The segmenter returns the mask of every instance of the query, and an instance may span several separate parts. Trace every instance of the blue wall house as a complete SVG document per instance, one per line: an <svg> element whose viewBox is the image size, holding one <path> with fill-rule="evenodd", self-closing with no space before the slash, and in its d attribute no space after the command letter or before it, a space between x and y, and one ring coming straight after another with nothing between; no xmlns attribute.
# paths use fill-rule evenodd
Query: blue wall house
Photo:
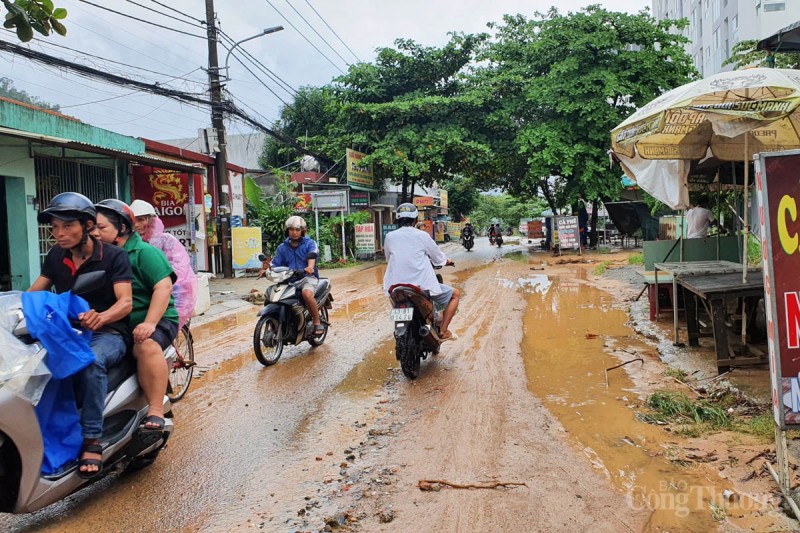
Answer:
<svg viewBox="0 0 800 533"><path fill-rule="evenodd" d="M110 197L130 200L130 164L154 165L187 172L193 167L145 154L145 144L142 140L88 125L62 114L0 97L0 290L25 290L39 274L41 261L53 244L48 226L38 226L37 215L57 193L69 191L80 192L95 201Z"/></svg>

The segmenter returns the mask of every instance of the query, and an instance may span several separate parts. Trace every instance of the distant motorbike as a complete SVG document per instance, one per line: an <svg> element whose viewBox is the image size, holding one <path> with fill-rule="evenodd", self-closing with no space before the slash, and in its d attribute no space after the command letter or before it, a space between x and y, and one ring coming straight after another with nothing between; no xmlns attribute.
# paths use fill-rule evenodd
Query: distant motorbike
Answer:
<svg viewBox="0 0 800 533"><path fill-rule="evenodd" d="M462 243L466 250L470 252L474 245L474 235L470 233L471 234L464 235L462 238Z"/></svg>
<svg viewBox="0 0 800 533"><path fill-rule="evenodd" d="M490 232L489 237L490 246L495 244L496 237L495 234L491 234Z"/></svg>
<svg viewBox="0 0 800 533"><path fill-rule="evenodd" d="M315 299L319 308L320 320L324 328L324 334L315 336L310 313L306 307L299 290L291 280L294 276L304 276L305 272L282 267L273 267L266 272L266 277L274 283L266 289L264 307L259 311L253 337L254 349L257 360L264 366L271 366L280 359L285 345L298 345L306 340L313 346L323 345L330 324L328 311L332 308L333 297L329 280L321 278L315 294Z"/></svg>
<svg viewBox="0 0 800 533"><path fill-rule="evenodd" d="M152 464L166 444L174 429L170 400L165 394L163 402L164 414L164 428L160 431L144 429L140 426L150 408L136 377L136 363L132 357L126 357L121 364L108 369L107 395L104 411L104 427L101 439L103 466L101 473L90 479L80 478L77 458L63 466L59 472L44 475L41 470L43 460L44 442L37 416L32 405L11 392L8 387L0 387L0 513L29 513L62 500L72 493L118 469L134 471ZM88 294L102 288L104 284L105 270L78 275L72 289L75 294ZM5 322L11 324L10 332L25 344L39 345L29 334L20 301L19 309L13 309ZM169 347L164 353L170 367L176 356L175 348Z"/></svg>
<svg viewBox="0 0 800 533"><path fill-rule="evenodd" d="M396 343L395 354L400 364L403 375L412 380L416 379L419 374L421 361L432 355L438 354L442 341L439 336L443 315L443 311L431 299L429 293L412 284L396 284L388 288L392 305L390 312L390 319L395 322L394 333ZM441 275L437 274L437 279L442 283ZM454 267L454 262L449 265Z"/></svg>
<svg viewBox="0 0 800 533"><path fill-rule="evenodd" d="M513 228L509 227L506 232L507 237L508 236L512 236L513 234Z"/></svg>
<svg viewBox="0 0 800 533"><path fill-rule="evenodd" d="M498 233L495 239L495 243L497 244L498 248L502 247L503 242L503 238L502 233Z"/></svg>

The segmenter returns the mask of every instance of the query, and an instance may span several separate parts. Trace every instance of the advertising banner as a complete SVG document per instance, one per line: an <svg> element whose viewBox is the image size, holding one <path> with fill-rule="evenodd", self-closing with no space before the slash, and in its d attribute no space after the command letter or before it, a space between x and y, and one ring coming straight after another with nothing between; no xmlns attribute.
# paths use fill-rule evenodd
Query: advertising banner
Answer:
<svg viewBox="0 0 800 533"><path fill-rule="evenodd" d="M440 199L440 207L443 208L448 208L448 191L440 189L439 191Z"/></svg>
<svg viewBox="0 0 800 533"><path fill-rule="evenodd" d="M354 212L366 209L370 206L370 200L369 193L365 191L358 191L352 190L349 195L350 197L350 208L351 212Z"/></svg>
<svg viewBox="0 0 800 533"><path fill-rule="evenodd" d="M435 242L445 242L445 236L447 228L446 222L442 221L434 221Z"/></svg>
<svg viewBox="0 0 800 533"><path fill-rule="evenodd" d="M580 236L577 216L561 216L556 218L556 225L558 236L558 243L561 250L568 249L580 249Z"/></svg>
<svg viewBox="0 0 800 533"><path fill-rule="evenodd" d="M313 209L316 209L320 211L340 211L346 209L346 191L333 191L329 192L313 191L311 193Z"/></svg>
<svg viewBox="0 0 800 533"><path fill-rule="evenodd" d="M164 224L165 232L172 234L189 250L191 246L191 237L188 225L189 175L175 171L144 166L136 165L131 168L135 191L134 199L141 199L153 205L159 217ZM200 205L204 204L202 187L195 186L195 203Z"/></svg>
<svg viewBox="0 0 800 533"><path fill-rule="evenodd" d="M424 220L417 223L416 226L419 229L426 232L433 238L434 236L434 225L432 220Z"/></svg>
<svg viewBox="0 0 800 533"><path fill-rule="evenodd" d="M526 232L529 239L540 239L544 238L544 234L542 226L542 222L540 220L536 221L532 220L527 223L527 228Z"/></svg>
<svg viewBox="0 0 800 533"><path fill-rule="evenodd" d="M262 267L261 263L258 259L258 255L262 252L261 245L261 227L231 227L232 251L233 269L257 269Z"/></svg>
<svg viewBox="0 0 800 533"><path fill-rule="evenodd" d="M461 223L453 222L447 222L447 232L451 240L458 241L460 238L461 233L462 225Z"/></svg>
<svg viewBox="0 0 800 533"><path fill-rule="evenodd" d="M230 196L229 200L231 205L231 215L245 218L245 199L243 185L243 175L240 173L228 171L228 178L230 189Z"/></svg>
<svg viewBox="0 0 800 533"><path fill-rule="evenodd" d="M312 197L311 193L296 193L295 213L307 213L313 210L313 206L312 201Z"/></svg>
<svg viewBox="0 0 800 533"><path fill-rule="evenodd" d="M413 204L418 207L425 207L434 205L434 198L431 196L420 196L413 199Z"/></svg>
<svg viewBox="0 0 800 533"><path fill-rule="evenodd" d="M397 224L383 224L382 227L382 246L386 244L385 243L386 237L388 233L397 229Z"/></svg>
<svg viewBox="0 0 800 533"><path fill-rule="evenodd" d="M375 255L375 224L371 223L366 224L359 224L355 225L355 239L356 255Z"/></svg>
<svg viewBox="0 0 800 533"><path fill-rule="evenodd" d="M371 189L374 185L373 166L371 165L362 166L361 161L367 155L351 149L346 149L346 164L347 184Z"/></svg>
<svg viewBox="0 0 800 533"><path fill-rule="evenodd" d="M774 419L783 429L800 426L800 278L798 274L800 270L800 222L798 218L798 201L800 197L800 152L791 152L786 154L760 154L756 161L756 189L759 202L759 222L761 226L761 237L766 317Z"/></svg>
<svg viewBox="0 0 800 533"><path fill-rule="evenodd" d="M532 220L531 218L521 218L519 223L518 230L521 235L525 235L527 232L527 228L528 222Z"/></svg>

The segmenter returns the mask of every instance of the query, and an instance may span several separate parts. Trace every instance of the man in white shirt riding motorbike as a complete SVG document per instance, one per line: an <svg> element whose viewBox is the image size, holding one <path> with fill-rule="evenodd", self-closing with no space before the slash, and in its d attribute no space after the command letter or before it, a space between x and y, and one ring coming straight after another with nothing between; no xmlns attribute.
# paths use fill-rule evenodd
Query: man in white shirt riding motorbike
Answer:
<svg viewBox="0 0 800 533"><path fill-rule="evenodd" d="M384 289L388 295L388 288L399 283L411 284L428 291L432 300L444 308L440 334L442 340L455 340L457 336L447 329L457 310L460 298L460 290L439 283L430 264L441 267L452 263L427 233L414 227L418 217L418 210L413 204L405 203L397 207L396 214L398 229L387 234L384 245L384 249L388 264L384 279Z"/></svg>

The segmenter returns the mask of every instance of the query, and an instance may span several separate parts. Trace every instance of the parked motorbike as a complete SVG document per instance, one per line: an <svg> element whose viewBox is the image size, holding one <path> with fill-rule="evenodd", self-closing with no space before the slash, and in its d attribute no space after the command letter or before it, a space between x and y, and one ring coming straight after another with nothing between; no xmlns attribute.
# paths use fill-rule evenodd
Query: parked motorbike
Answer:
<svg viewBox="0 0 800 533"><path fill-rule="evenodd" d="M394 333L396 344L395 353L404 375L411 380L418 378L421 361L425 359L430 355L435 355L439 353L442 341L439 336L443 315L443 308L439 308L431 299L429 293L412 284L396 284L388 288L392 305L390 312L390 318L395 324ZM437 279L442 283L441 275L437 274Z"/></svg>
<svg viewBox="0 0 800 533"><path fill-rule="evenodd" d="M462 238L462 243L465 248L467 251L471 251L471 250L474 245L474 234L470 234L463 237Z"/></svg>
<svg viewBox="0 0 800 533"><path fill-rule="evenodd" d="M258 313L259 318L255 327L253 339L255 356L263 366L271 366L280 359L285 345L297 345L305 341L315 347L323 344L330 324L328 311L332 308L333 298L329 279L320 278L315 297L319 309L320 321L324 328L324 334L315 336L313 324L309 310L305 306L300 290L290 280L297 275L305 276L305 272L284 267L275 267L267 270L266 277L274 283L267 288L265 295L265 305Z"/></svg>
<svg viewBox="0 0 800 533"><path fill-rule="evenodd" d="M44 448L43 439L34 406L9 391L7 386L0 388L0 512L20 514L32 512L59 501L81 488L103 477L113 470L137 470L152 464L166 444L174 429L170 400L164 395L165 424L163 431L144 430L140 427L148 411L148 404L136 376L136 364L132 357L126 357L123 363L108 370L108 386L104 414L104 428L101 440L104 467L101 473L88 480L78 476L78 458L63 466L58 473L45 475L41 472ZM12 324L11 333L25 344L42 346L29 335L21 305L14 309L6 322ZM74 294L88 294L103 287L105 271L97 271L78 276L73 287ZM171 346L164 354L171 365L176 354Z"/></svg>
<svg viewBox="0 0 800 533"><path fill-rule="evenodd" d="M502 247L503 242L503 238L502 233L498 233L495 239L495 243L497 244L498 248Z"/></svg>

